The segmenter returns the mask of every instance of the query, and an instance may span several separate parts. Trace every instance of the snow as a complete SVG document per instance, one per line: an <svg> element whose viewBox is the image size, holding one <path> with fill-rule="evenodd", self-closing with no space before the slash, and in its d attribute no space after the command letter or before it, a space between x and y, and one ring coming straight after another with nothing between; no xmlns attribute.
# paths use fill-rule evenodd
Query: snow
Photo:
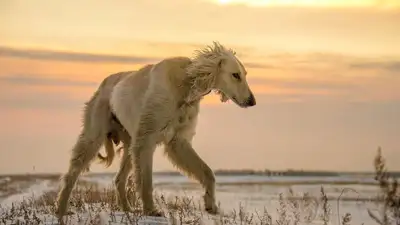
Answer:
<svg viewBox="0 0 400 225"><path fill-rule="evenodd" d="M277 184L275 183L285 184L289 185L295 183L303 183L308 185L312 185L316 184L318 186L323 183L347 182L352 183L357 183L361 185L366 184L376 183L373 177L366 177L344 176L329 177L313 176L300 177L290 176L275 176L253 175L220 175L216 177L216 182L221 185L246 183L247 184ZM153 175L153 183L156 185L173 185L194 184L198 184L194 180L182 175L159 175L155 174L157 175ZM116 174L100 175L93 174L84 176L83 175L81 179L88 181L93 181L103 185L110 185L115 175Z"/></svg>
<svg viewBox="0 0 400 225"><path fill-rule="evenodd" d="M45 193L49 191L55 190L56 187L53 185L51 185L51 181L45 180L35 184L34 184L27 189L27 190L22 193L12 195L6 198L2 201L1 202L1 206L4 207L11 207L13 203L17 202L21 202L32 197L37 198L41 196Z"/></svg>
<svg viewBox="0 0 400 225"><path fill-rule="evenodd" d="M121 212L116 212L112 219L109 213L105 211L101 211L95 215L92 215L88 213L83 213L78 216L71 216L63 220L65 224L72 225L90 224L107 225L120 225L125 224L130 221L135 222L131 224L144 225L168 225L170 224L167 218L161 217L147 217L137 218L136 222L133 219L129 220L126 219L125 213ZM47 225L58 225L60 224L58 220L54 215L44 214L39 214L36 219L30 218L29 221L40 221L40 224ZM22 216L12 221L8 221L4 224L6 225L19 224L17 223L24 224L27 220ZM87 223L90 221L91 223Z"/></svg>
<svg viewBox="0 0 400 225"><path fill-rule="evenodd" d="M80 179L80 180L90 182L97 184L100 188L107 188L111 187L113 183L112 182L112 178L110 177L91 176L90 176L82 176Z"/></svg>
<svg viewBox="0 0 400 225"><path fill-rule="evenodd" d="M284 185L271 185L258 182L269 180L280 181L284 180L290 182L290 178L246 177L244 178L223 176L225 177L217 177L217 201L221 203L221 210L228 213L235 209L237 213L241 207L249 213L256 212L261 213L265 208L273 218L276 219L279 217L277 210L280 206L279 195L281 193L287 194L290 186L296 195L297 199L301 198L301 193L310 193L312 196L319 197L321 185L307 183L308 179L304 184ZM331 219L331 224L340 224L338 220L348 212L352 214L352 224L370 224L371 220L368 215L367 209L374 209L375 205L369 202L363 202L356 199L358 197L365 200L376 196L378 189L376 186L358 184L352 185L333 185L323 185L327 195L333 199L329 201L332 210ZM184 177L165 176L154 179L156 185L154 190L157 195L161 194L167 198L177 196L188 196L193 197L194 201L202 203L203 190L200 185L193 185L194 182ZM91 224L86 221L93 221L94 224L106 224L113 225L124 224L127 219L125 213L121 212L112 212L106 207L95 207L91 205L86 207L86 209L92 209L68 217L67 224ZM38 180L22 193L9 196L0 202L1 206L0 213L4 207L10 207L13 203L17 203L27 199L38 198L47 192L56 190L58 183L45 180ZM82 176L80 179L98 184L100 188L113 188L112 183L112 176ZM174 224L166 218L154 217L139 218L138 224L161 225ZM47 225L53 225L58 224L56 217L49 213L38 213L37 216L41 223ZM218 218L213 217L202 211L203 215L201 224L214 224ZM311 224L319 224L322 222L317 215L321 213L321 209L314 209L314 220ZM23 216L5 224L15 224L17 220L24 221ZM340 194L343 201L337 201L336 199ZM244 185L236 185L236 183L241 184L239 182L248 183ZM248 184L249 180L257 184ZM200 214L200 210L195 212ZM172 218L170 214L167 218ZM303 178L297 178L296 181Z"/></svg>
<svg viewBox="0 0 400 225"><path fill-rule="evenodd" d="M49 180L43 180L33 184L27 189L20 193L9 196L0 202L1 207L0 209L0 213L6 211L16 204L21 203L29 199L37 199L47 192L56 190L57 186ZM69 216L64 220L67 224L72 225L87 224L88 220L100 225L112 225L125 224L120 221L127 220L125 212L113 212L113 218L110 217L111 212L99 211L92 216L90 212L86 213L81 213ZM29 216L29 221L40 221L40 224L49 225L55 225L59 224L56 216L54 215L43 213L36 213ZM142 225L169 225L167 218L161 217L152 217L144 217L138 218L135 224ZM9 225L19 223L24 224L26 221L26 215L20 216L6 222L5 225ZM0 180L3 182L8 182L10 178ZM100 184L102 184L101 179L96 179ZM109 181L105 182L109 184Z"/></svg>
<svg viewBox="0 0 400 225"><path fill-rule="evenodd" d="M6 183L10 181L12 179L10 177L6 177L4 178L0 178L0 185Z"/></svg>

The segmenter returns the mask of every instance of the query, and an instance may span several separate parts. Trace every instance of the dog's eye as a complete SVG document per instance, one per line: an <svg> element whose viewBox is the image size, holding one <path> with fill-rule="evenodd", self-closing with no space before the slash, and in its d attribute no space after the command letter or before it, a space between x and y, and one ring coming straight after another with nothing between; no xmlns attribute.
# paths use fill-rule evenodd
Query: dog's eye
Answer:
<svg viewBox="0 0 400 225"><path fill-rule="evenodd" d="M240 80L241 79L239 73L232 73L232 75L235 79Z"/></svg>

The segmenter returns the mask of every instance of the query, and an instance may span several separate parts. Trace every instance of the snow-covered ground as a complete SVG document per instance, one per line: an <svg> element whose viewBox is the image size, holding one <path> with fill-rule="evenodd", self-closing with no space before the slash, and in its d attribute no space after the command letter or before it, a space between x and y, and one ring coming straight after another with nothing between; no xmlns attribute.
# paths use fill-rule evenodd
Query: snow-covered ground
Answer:
<svg viewBox="0 0 400 225"><path fill-rule="evenodd" d="M370 201L378 195L378 187L371 185L372 178L333 177L301 177L277 177L255 176L217 176L217 200L221 203L222 214L230 214L234 209L238 212L240 208L248 212L262 214L266 209L275 221L279 218L279 208L283 206L279 198L281 193L298 203L290 206L290 200L286 207L297 207L304 217L308 217L310 224L323 224L321 219L322 209L320 200L321 194L321 185L315 184L320 181L328 198L331 212L330 219L330 224L340 224L339 220L347 213L351 214L352 224L374 224L367 213L367 209L376 209L377 205ZM162 195L166 198L173 198L177 196L188 197L193 196L194 202L202 204L203 191L199 185L183 176L154 176L155 190L155 195ZM0 216L6 217L4 213L11 208L13 204L17 204L24 200L35 198L39 199L45 193L57 190L57 181L37 179L31 181L28 187L0 199ZM97 212L94 216L87 212L82 212L71 219L67 224L84 224L91 220L93 224L120 224L125 214L121 212L113 212L113 216L108 209L91 205L85 207ZM96 184L101 188L112 188L113 175L87 175L79 179ZM41 224L57 224L54 215L37 212L36 216L41 220ZM209 217L204 211L197 214L203 214L202 224L214 224L222 217ZM0 185L13 182L12 178L0 178ZM334 182L354 181L354 184L342 185L335 185ZM306 205L302 199L307 198L311 199ZM165 221L152 224L169 224ZM289 195L289 188L293 190L293 195ZM141 219L150 222L152 218ZM305 218L302 223L307 224Z"/></svg>
<svg viewBox="0 0 400 225"><path fill-rule="evenodd" d="M0 178L0 185L8 182L11 180L10 177L3 177L5 178Z"/></svg>
<svg viewBox="0 0 400 225"><path fill-rule="evenodd" d="M16 204L14 203L22 202L23 200L42 196L45 193L56 189L56 186L52 185L50 181L48 180L43 180L33 184L28 188L25 190L23 190L23 192L11 195L2 200L0 203L2 207L11 207L13 203Z"/></svg>

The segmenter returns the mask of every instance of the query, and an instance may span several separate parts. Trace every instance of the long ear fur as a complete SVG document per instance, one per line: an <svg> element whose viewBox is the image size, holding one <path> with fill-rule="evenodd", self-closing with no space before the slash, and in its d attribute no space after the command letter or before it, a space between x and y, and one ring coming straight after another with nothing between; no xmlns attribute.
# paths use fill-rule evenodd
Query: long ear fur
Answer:
<svg viewBox="0 0 400 225"><path fill-rule="evenodd" d="M195 51L195 55L192 59L192 63L187 67L187 72L188 76L191 81L191 90L187 100L192 101L200 98L214 88L216 78L221 70L224 58L236 54L233 50L226 48L217 42L213 42L213 46L206 46L205 48ZM217 90L217 93L221 95L221 101L227 101L228 98L221 92Z"/></svg>
<svg viewBox="0 0 400 225"><path fill-rule="evenodd" d="M220 100L221 102L225 102L229 100L229 99L223 92L219 90L215 90L215 93L220 96ZM222 69L222 67L225 60L224 58L221 58L218 64L218 74Z"/></svg>

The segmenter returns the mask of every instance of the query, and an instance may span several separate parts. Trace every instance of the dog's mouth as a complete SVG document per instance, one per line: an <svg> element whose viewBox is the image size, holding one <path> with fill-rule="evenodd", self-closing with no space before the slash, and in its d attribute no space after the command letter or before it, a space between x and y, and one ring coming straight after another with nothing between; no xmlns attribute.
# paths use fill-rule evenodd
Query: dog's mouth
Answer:
<svg viewBox="0 0 400 225"><path fill-rule="evenodd" d="M228 101L229 100L230 100L240 107L243 108L247 108L248 106L244 103L240 103L237 99L237 98L233 96L234 97L231 97L226 94L221 90L216 90L216 93L221 96L220 97L221 102L223 102L223 103Z"/></svg>
<svg viewBox="0 0 400 225"><path fill-rule="evenodd" d="M220 90L215 90L215 92L218 96L219 94L220 100L220 101L224 103L225 102L229 100L230 99L225 93Z"/></svg>
<svg viewBox="0 0 400 225"><path fill-rule="evenodd" d="M248 107L247 104L243 104L239 102L236 98L237 97L233 97L231 98L230 98L235 104L242 108L247 108Z"/></svg>

